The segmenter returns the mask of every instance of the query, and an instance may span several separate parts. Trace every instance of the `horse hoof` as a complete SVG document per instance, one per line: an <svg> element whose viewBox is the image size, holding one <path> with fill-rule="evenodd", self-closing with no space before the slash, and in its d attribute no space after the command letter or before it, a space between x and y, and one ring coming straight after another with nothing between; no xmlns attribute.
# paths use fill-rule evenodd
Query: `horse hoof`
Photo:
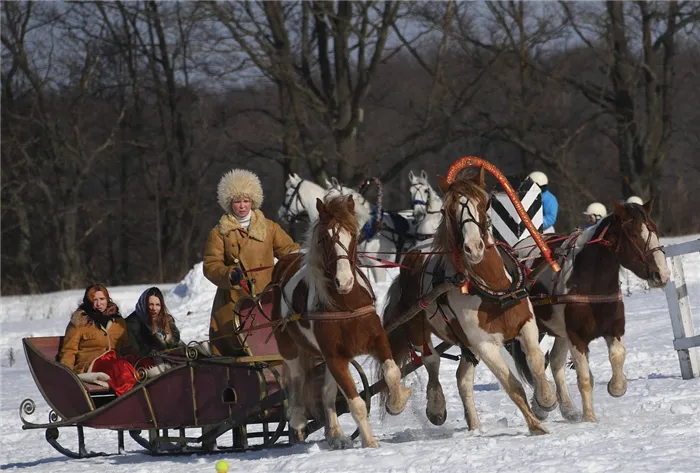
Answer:
<svg viewBox="0 0 700 473"><path fill-rule="evenodd" d="M563 408L559 410L566 421L570 422L575 423L581 422L583 419L582 413L573 408Z"/></svg>
<svg viewBox="0 0 700 473"><path fill-rule="evenodd" d="M627 380L623 378L623 383L615 383L611 380L607 386L608 393L613 397L622 397L626 393L627 389Z"/></svg>
<svg viewBox="0 0 700 473"><path fill-rule="evenodd" d="M346 436L338 436L332 437L327 439L329 445L331 449L336 450L341 450L345 449L352 448L353 442L351 438Z"/></svg>
<svg viewBox="0 0 700 473"><path fill-rule="evenodd" d="M372 439L366 442L363 442L363 448L379 448L379 443L374 439Z"/></svg>
<svg viewBox="0 0 700 473"><path fill-rule="evenodd" d="M387 413L391 415L398 415L402 413L405 408L409 398L412 393L411 389L400 385L399 396L390 396L385 406Z"/></svg>
<svg viewBox="0 0 700 473"><path fill-rule="evenodd" d="M429 385L427 392L427 400L426 415L432 424L437 425L442 425L445 421L447 416L446 407L446 403L442 389L440 385L438 384L432 386Z"/></svg>
<svg viewBox="0 0 700 473"><path fill-rule="evenodd" d="M531 409L533 413L537 418L538 420L543 421L547 419L550 411L543 409L534 397L533 397L531 401Z"/></svg>
<svg viewBox="0 0 700 473"><path fill-rule="evenodd" d="M594 413L589 413L591 414L585 414L583 417L583 421L592 423L596 423L599 421L598 420Z"/></svg>
<svg viewBox="0 0 700 473"><path fill-rule="evenodd" d="M445 408L440 412L436 413L432 413L426 408L426 415L427 417L433 425L439 426L445 423L447 416L447 412Z"/></svg>
<svg viewBox="0 0 700 473"><path fill-rule="evenodd" d="M541 410L545 412L551 412L556 409L556 408L558 404L555 396L550 406L545 406L542 402L541 404L535 395L532 399L533 403L532 403L534 408L534 404L535 405Z"/></svg>
<svg viewBox="0 0 700 473"><path fill-rule="evenodd" d="M540 425L535 425L537 426L530 427L529 430L531 435L545 435L550 433L545 429L545 428Z"/></svg>

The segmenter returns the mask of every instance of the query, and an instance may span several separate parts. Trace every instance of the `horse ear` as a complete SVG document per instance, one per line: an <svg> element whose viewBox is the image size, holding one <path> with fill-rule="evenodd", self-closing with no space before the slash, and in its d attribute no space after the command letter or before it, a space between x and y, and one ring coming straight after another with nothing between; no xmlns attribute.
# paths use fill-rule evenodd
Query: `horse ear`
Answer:
<svg viewBox="0 0 700 473"><path fill-rule="evenodd" d="M425 170L421 170L421 174L420 177L426 181L427 181L427 172L426 174Z"/></svg>
<svg viewBox="0 0 700 473"><path fill-rule="evenodd" d="M410 170L408 176L409 180L411 183L415 183L416 178L412 170Z"/></svg>
<svg viewBox="0 0 700 473"><path fill-rule="evenodd" d="M319 218L323 218L326 214L325 210L325 206L323 202L320 198L317 198L316 203L316 208L318 212L319 216Z"/></svg>
<svg viewBox="0 0 700 473"><path fill-rule="evenodd" d="M326 178L324 178L324 184L326 188L326 189L330 189L332 187L332 183Z"/></svg>
<svg viewBox="0 0 700 473"><path fill-rule="evenodd" d="M352 195L348 195L346 202L347 205L350 212L354 212L355 208L355 203L354 199Z"/></svg>
<svg viewBox="0 0 700 473"><path fill-rule="evenodd" d="M450 187L450 185L446 179L446 178L440 175L438 175L438 184L440 189L443 194L447 193Z"/></svg>
<svg viewBox="0 0 700 473"><path fill-rule="evenodd" d="M652 198L647 202L643 204L643 208L645 211L647 215L651 215L651 211L652 213L654 199Z"/></svg>
<svg viewBox="0 0 700 473"><path fill-rule="evenodd" d="M341 187L339 182L337 178L335 177L331 177L331 181L333 186L337 187Z"/></svg>
<svg viewBox="0 0 700 473"><path fill-rule="evenodd" d="M485 187L485 171L483 167L479 167L479 172L474 175L472 181L482 188Z"/></svg>
<svg viewBox="0 0 700 473"><path fill-rule="evenodd" d="M626 213L626 211L624 205L613 199L612 202L615 215L619 217L624 217Z"/></svg>

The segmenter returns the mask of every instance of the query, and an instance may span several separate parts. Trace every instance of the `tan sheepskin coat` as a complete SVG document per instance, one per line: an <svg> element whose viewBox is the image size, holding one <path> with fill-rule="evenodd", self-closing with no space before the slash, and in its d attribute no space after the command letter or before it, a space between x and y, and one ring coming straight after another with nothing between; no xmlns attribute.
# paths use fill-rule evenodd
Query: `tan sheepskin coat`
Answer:
<svg viewBox="0 0 700 473"><path fill-rule="evenodd" d="M268 269L249 273L246 277L252 282L253 293L260 293L271 280L274 257L278 258L299 249L299 245L276 223L265 218L261 210L254 210L248 231L243 228L235 217L230 214L224 215L210 233L205 247L203 270L205 277L218 287L212 307L209 333L213 355L232 356L240 355L239 346L233 334L234 329L233 312L236 301L242 296L247 294L243 288L231 284L230 275L233 268L238 267L245 271L268 266Z"/></svg>
<svg viewBox="0 0 700 473"><path fill-rule="evenodd" d="M77 374L90 372L94 361L103 354L111 350L115 350L119 356L131 353L131 345L125 321L122 317L118 317L109 322L105 328L98 327L81 309L72 314L70 322L67 326L61 351L59 355L59 361Z"/></svg>

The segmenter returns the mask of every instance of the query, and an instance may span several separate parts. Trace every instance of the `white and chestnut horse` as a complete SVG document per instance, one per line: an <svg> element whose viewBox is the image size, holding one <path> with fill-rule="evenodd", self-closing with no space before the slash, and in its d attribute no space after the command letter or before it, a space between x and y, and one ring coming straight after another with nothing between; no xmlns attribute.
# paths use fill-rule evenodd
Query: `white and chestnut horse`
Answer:
<svg viewBox="0 0 700 473"><path fill-rule="evenodd" d="M273 272L272 283L279 293L272 316L273 321L280 321L300 313L298 322L288 321L284 329L273 332L286 367L285 373L289 399L290 428L295 432L298 440L303 440L307 417L307 405L322 397L326 423L325 436L331 448L345 448L353 444L339 426L336 408L336 398L338 386L347 400L350 412L359 429L363 447L377 447L368 420L366 403L359 395L349 369L349 362L358 355L369 354L379 362L390 393L385 405L388 412L395 415L403 411L412 390L401 385L401 374L391 355L389 343L374 305L374 295L368 282L357 268L357 243L358 225L352 198L340 196L317 200L316 207L319 217L309 228L305 244L306 253L288 255L280 259ZM322 388L317 392L314 382L306 382L320 357L326 362L326 372Z"/></svg>
<svg viewBox="0 0 700 473"><path fill-rule="evenodd" d="M476 359L480 358L495 375L511 399L522 413L532 434L547 433L529 406L522 385L511 372L500 351L503 342L514 339L520 340L525 348L526 360L535 378L535 398L542 409L548 411L556 408L556 397L545 376L544 357L538 343L538 328L530 301L522 290L524 275L512 256L495 245L488 216L489 197L484 188L483 168L477 178L463 178L449 184L441 177L440 188L445 196L444 217L434 238L419 245L403 259L401 272L389 289L384 316L384 325L388 332L394 358L400 365L407 363L412 349L419 348L428 373L426 414L431 422L438 425L444 423L447 414L444 395L439 380L440 357L432 344L431 335L461 347L463 352L457 371L457 384L464 407L468 428L472 431L480 426L474 403L473 385ZM521 272L509 273L505 257Z"/></svg>

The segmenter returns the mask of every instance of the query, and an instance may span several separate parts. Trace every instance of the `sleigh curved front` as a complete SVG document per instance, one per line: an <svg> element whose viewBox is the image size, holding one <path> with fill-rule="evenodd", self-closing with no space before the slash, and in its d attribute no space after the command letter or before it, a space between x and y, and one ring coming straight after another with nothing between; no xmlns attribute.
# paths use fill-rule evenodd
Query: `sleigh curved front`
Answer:
<svg viewBox="0 0 700 473"><path fill-rule="evenodd" d="M55 412L64 419L76 417L94 410L95 406L88 392L88 387L66 366L56 361L56 357L60 349L63 337L34 337L22 339L23 347L30 371L37 386L44 399Z"/></svg>

